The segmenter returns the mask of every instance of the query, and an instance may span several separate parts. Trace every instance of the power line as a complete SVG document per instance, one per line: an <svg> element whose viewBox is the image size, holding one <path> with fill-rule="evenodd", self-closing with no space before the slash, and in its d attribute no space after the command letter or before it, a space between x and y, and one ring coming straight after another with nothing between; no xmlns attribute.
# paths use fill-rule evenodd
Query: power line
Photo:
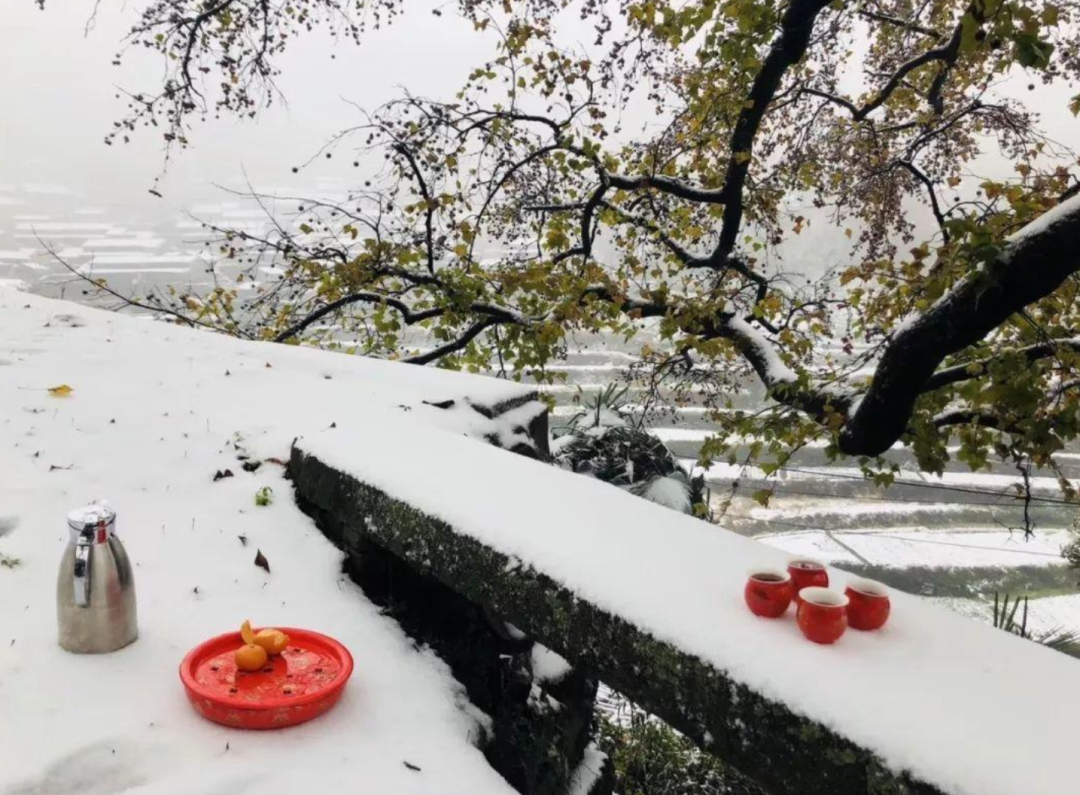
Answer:
<svg viewBox="0 0 1080 795"><path fill-rule="evenodd" d="M993 491L968 487L929 483L906 480L894 481L890 486L902 486L952 492L983 495L1001 498L1012 496L1014 500L1022 497L1007 494L1003 491ZM820 478L825 478L868 482L866 477L840 473L781 466L780 470L818 476ZM1076 502L1062 499L1032 495L1031 500L1040 502L1079 507Z"/></svg>
<svg viewBox="0 0 1080 795"><path fill-rule="evenodd" d="M1019 501L1024 498L1020 495L1007 493L1008 486L998 491L970 487L954 486L906 480L898 480L886 488L910 486L916 488L970 494ZM728 479L733 482L745 479L767 480L774 483L788 493L819 497L830 497L870 501L895 502L908 502L924 504L934 504L918 500L906 500L901 497L876 497L868 495L840 495L801 491L788 487L784 481L774 480L768 477L760 478L749 478L737 477L709 479L708 470L704 470L707 482L718 483ZM848 480L863 483L870 483L866 477L835 472L831 472L827 469L809 469L781 466L779 470L817 476L819 482L830 480ZM1080 508L1080 504L1069 500L1042 496L1032 494L1031 501ZM988 505L993 503L967 501L951 501L947 504ZM686 461L691 459L680 459Z"/></svg>
<svg viewBox="0 0 1080 795"><path fill-rule="evenodd" d="M1003 492L902 480L892 485L898 486L910 486L934 490L975 494L997 498L998 502L951 500L946 503L938 503L898 496L873 496L865 494L833 494L792 489L785 481L774 481L777 493L795 494L803 496L874 502L932 505L941 504L998 507L1009 507L1009 503L1003 503L999 500L1021 501L1023 497ZM868 479L858 476L841 474L818 470L805 470L793 468L781 467L782 470L800 472L819 476L819 482L824 482L830 479L841 479L869 483ZM1075 508L1080 508L1078 504L1068 500L1032 495L1032 501ZM706 478L709 483L721 483L721 480L710 480ZM745 478L729 478L732 482L741 480Z"/></svg>
<svg viewBox="0 0 1080 795"><path fill-rule="evenodd" d="M886 534L881 534L877 537L882 537L902 541L958 547L968 549L978 549L998 552L1022 554L1055 558L1056 559L1063 559L1061 555L1057 553L1042 552L1030 550L1017 549L1013 550L981 545L973 545L930 539L912 539ZM875 535L868 533L864 535Z"/></svg>
<svg viewBox="0 0 1080 795"><path fill-rule="evenodd" d="M862 535L874 538L886 538L906 542L942 545L970 549L978 549L998 552L1022 554L1056 558L1061 558L1059 554L1020 549L1010 550L980 545L971 545L930 539L908 538L892 535L887 533L846 531L841 529L831 531L826 528L783 520L759 519L748 515L728 512L724 516L744 519L748 520L798 528L804 530L828 534L832 532L842 533L846 535Z"/></svg>
<svg viewBox="0 0 1080 795"><path fill-rule="evenodd" d="M847 494L843 495L801 490L792 488L782 481L777 481L775 493L783 495L795 495L836 500L856 500L866 502L895 503L926 506L943 505L960 505L993 508L1023 507L1019 505L1014 506L1008 503L965 500L950 500L946 502L936 502L915 498L906 498L899 496L874 496L866 494ZM1017 499L1007 495L987 492L993 496ZM1074 503L1063 502L1064 505L1076 507ZM715 484L720 481L710 481Z"/></svg>

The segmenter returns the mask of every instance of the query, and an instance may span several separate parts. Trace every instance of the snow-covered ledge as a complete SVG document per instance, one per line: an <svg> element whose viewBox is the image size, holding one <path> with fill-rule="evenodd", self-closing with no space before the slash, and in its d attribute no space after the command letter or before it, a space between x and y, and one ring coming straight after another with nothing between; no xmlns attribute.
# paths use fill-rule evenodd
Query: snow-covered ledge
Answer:
<svg viewBox="0 0 1080 795"><path fill-rule="evenodd" d="M850 632L834 647L819 647L804 641L790 616L775 622L753 617L741 603L745 573L750 567L783 565L783 553L604 485L452 434L373 424L301 438L295 444L289 466L301 505L335 523L336 540L348 549L373 543L507 620L640 703L773 792L806 795L1056 795L1075 789L1071 720L1080 707L1080 666L1069 657L932 606L914 596L895 593L893 619L881 633ZM830 574L842 587L846 574L834 569Z"/></svg>

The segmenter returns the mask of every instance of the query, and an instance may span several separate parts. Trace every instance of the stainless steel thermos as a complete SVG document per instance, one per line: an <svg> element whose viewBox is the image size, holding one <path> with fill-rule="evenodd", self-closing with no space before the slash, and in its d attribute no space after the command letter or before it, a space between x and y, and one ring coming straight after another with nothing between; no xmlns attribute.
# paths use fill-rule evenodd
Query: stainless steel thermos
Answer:
<svg viewBox="0 0 1080 795"><path fill-rule="evenodd" d="M107 501L97 501L68 513L69 542L62 558L57 581L57 608L59 644L68 651L76 653L105 653L117 650L133 642L138 635L133 572L125 548L115 533L116 514Z"/></svg>

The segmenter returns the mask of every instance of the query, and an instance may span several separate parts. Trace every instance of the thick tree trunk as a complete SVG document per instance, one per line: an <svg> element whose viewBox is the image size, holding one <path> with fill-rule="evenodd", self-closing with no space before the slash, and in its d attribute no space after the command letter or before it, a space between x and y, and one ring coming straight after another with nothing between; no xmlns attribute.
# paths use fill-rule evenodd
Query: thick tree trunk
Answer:
<svg viewBox="0 0 1080 795"><path fill-rule="evenodd" d="M1080 270L1080 196L1071 197L1010 237L1002 254L983 270L967 276L923 314L899 331L885 350L867 392L850 413L840 436L840 450L850 455L878 455L889 449L905 432L917 398L927 390L933 375L945 358L976 343L1024 307L1054 292L1068 277Z"/></svg>

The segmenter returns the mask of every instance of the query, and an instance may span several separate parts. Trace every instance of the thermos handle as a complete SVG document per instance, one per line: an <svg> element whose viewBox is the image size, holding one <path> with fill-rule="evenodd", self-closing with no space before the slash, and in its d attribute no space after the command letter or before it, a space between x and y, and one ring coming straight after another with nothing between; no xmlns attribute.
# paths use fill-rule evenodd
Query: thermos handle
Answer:
<svg viewBox="0 0 1080 795"><path fill-rule="evenodd" d="M90 554L93 544L93 536L84 533L76 543L73 574L74 602L76 606L83 607L89 606L90 600Z"/></svg>

